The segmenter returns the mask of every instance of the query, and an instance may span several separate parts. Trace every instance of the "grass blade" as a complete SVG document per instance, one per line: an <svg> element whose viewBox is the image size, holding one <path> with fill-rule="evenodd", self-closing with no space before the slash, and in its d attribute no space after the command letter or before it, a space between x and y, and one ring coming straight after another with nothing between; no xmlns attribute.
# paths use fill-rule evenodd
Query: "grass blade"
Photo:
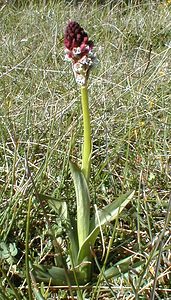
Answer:
<svg viewBox="0 0 171 300"><path fill-rule="evenodd" d="M31 284L30 272L29 261L29 239L30 223L30 217L32 201L32 197L29 198L29 199L27 215L26 227L26 231L25 248L25 256L26 272L26 279L28 287L28 294L29 300L33 300Z"/></svg>

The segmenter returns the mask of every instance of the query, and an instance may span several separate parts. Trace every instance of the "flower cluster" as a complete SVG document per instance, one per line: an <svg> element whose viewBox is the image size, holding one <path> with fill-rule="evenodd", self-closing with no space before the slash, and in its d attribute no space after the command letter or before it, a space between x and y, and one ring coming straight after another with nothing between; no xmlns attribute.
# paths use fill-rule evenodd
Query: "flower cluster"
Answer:
<svg viewBox="0 0 171 300"><path fill-rule="evenodd" d="M94 46L93 42L89 39L87 34L84 30L78 23L74 21L70 21L67 26L65 32L64 38L65 52L65 58L68 60L72 62L72 66L76 81L78 83L82 85L86 85L87 82L90 69L94 64L96 60L96 57L92 50Z"/></svg>

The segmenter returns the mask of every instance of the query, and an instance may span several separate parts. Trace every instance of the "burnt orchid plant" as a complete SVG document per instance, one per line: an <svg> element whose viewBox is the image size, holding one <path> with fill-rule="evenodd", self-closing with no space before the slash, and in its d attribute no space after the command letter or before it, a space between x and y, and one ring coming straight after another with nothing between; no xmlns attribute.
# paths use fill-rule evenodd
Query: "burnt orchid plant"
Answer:
<svg viewBox="0 0 171 300"><path fill-rule="evenodd" d="M117 218L123 209L129 202L132 198L134 193L130 192L120 196L111 203L102 209L94 209L94 214L90 215L90 204L89 184L91 165L92 145L90 116L87 85L90 71L97 61L96 56L93 51L94 47L94 43L88 38L88 35L80 25L74 21L70 21L66 28L64 37L65 53L65 58L71 63L75 79L81 90L81 100L83 119L83 137L82 160L82 166L79 166L70 159L70 169L74 184L76 197L77 211L75 218L71 217L74 213L69 211L69 207L66 202L60 202L50 199L49 201L58 215L61 211L62 218L65 218L67 223L67 234L69 242L69 260L63 253L62 246L57 247L59 256L55 266L50 266L46 267L42 265L34 266L34 273L37 280L59 286L64 285L82 285L91 282L92 278L94 261L93 254L93 250L97 238L102 228L110 222Z"/></svg>

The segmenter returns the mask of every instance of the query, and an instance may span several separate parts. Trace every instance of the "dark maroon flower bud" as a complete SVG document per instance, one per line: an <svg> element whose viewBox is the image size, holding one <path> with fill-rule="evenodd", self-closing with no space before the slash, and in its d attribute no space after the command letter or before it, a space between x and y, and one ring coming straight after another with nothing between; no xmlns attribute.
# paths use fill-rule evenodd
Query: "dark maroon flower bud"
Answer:
<svg viewBox="0 0 171 300"><path fill-rule="evenodd" d="M94 46L93 41L89 40L88 35L84 30L78 23L74 21L70 21L67 26L65 30L64 36L65 54L65 58L68 60L72 62L72 66L76 81L78 83L84 86L87 82L90 70L97 61L96 58L95 54L91 51Z"/></svg>
<svg viewBox="0 0 171 300"><path fill-rule="evenodd" d="M71 51L73 50L73 48L81 47L82 49L85 48L87 46L92 49L93 47L93 42L88 40L88 36L86 32L84 30L78 23L74 21L70 21L67 26L65 31L64 38L64 44L67 49ZM85 54L84 52L83 55ZM84 44L84 47L83 46Z"/></svg>

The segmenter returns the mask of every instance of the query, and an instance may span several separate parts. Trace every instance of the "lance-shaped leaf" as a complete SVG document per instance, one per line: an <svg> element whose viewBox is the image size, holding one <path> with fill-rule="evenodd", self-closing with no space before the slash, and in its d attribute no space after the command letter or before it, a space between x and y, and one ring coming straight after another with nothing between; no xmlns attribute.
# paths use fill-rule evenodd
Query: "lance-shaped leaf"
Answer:
<svg viewBox="0 0 171 300"><path fill-rule="evenodd" d="M71 216L69 220L70 228L67 229L69 230L67 230L70 243L70 254L72 263L75 267L77 264L77 259L79 248L78 244L78 240L77 227L76 222Z"/></svg>
<svg viewBox="0 0 171 300"><path fill-rule="evenodd" d="M76 195L77 205L77 227L79 246L79 250L89 234L89 230L90 210L90 199L89 192L86 180L81 170L77 165L70 161L70 168L72 175L74 183Z"/></svg>
<svg viewBox="0 0 171 300"><path fill-rule="evenodd" d="M53 285L62 286L75 285L77 284L82 285L86 283L84 273L78 270L65 270L65 269L54 266L50 266L34 265L33 268L33 274L38 282L42 282Z"/></svg>
<svg viewBox="0 0 171 300"><path fill-rule="evenodd" d="M66 201L60 201L53 197L46 195L42 194L38 194L41 201L42 200L46 200L51 208L57 213L57 215L66 220L67 220L68 216L68 213Z"/></svg>
<svg viewBox="0 0 171 300"><path fill-rule="evenodd" d="M81 263L85 257L89 257L90 255L90 248L93 247L100 230L100 227L105 225L109 222L117 218L118 215L130 201L133 197L134 193L134 190L133 192L129 192L125 194L120 196L113 202L98 212L98 216L96 213L92 219L90 223L90 233L86 239L84 241L80 249L78 257L78 263Z"/></svg>
<svg viewBox="0 0 171 300"><path fill-rule="evenodd" d="M105 270L104 272L104 276L106 279L115 278L124 274L126 276L127 276L129 271L131 270L135 270L138 272L142 267L145 263L146 262L142 260L138 260L134 262L134 255L133 255L121 260L115 264L111 267Z"/></svg>
<svg viewBox="0 0 171 300"><path fill-rule="evenodd" d="M57 215L59 217L64 221L66 221L68 225L67 228L67 232L69 237L70 243L70 247L72 256L72 260L74 264L74 267L77 263L78 249L78 241L77 232L75 224L75 220L72 218L71 217L68 210L66 201L60 201L54 198L47 195L41 194L39 194L40 199L42 200L46 200L51 208L52 208Z"/></svg>

